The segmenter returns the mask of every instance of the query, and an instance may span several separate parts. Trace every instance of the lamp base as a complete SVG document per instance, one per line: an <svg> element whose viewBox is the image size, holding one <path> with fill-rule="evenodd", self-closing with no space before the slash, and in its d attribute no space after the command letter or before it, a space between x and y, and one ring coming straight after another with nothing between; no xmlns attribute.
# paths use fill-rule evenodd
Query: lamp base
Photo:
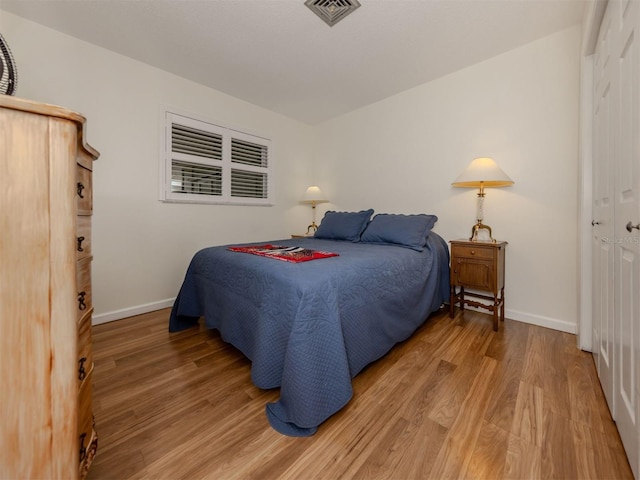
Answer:
<svg viewBox="0 0 640 480"><path fill-rule="evenodd" d="M479 219L477 223L472 227L472 235L470 239L468 240L473 241L478 241L478 232L483 229L488 230L489 236L490 239L492 243L496 243L496 241L492 236L492 231L490 226L483 224Z"/></svg>
<svg viewBox="0 0 640 480"><path fill-rule="evenodd" d="M316 230L317 232L318 227L315 223L315 221L313 221L311 225L308 226L306 234L308 235L311 231L312 229L314 233Z"/></svg>

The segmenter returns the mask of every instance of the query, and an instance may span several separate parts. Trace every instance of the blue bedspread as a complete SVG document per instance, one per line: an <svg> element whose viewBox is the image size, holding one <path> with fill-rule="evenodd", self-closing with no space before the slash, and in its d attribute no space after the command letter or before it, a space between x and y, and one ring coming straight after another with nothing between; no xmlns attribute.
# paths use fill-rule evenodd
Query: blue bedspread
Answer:
<svg viewBox="0 0 640 480"><path fill-rule="evenodd" d="M205 248L193 257L171 313L169 330L176 331L194 326L200 316L204 316L206 327L219 330L223 340L234 345L252 361L251 378L256 387L267 389L280 387L280 400L265 407L271 427L284 434L294 436L311 436L320 424L347 404L352 396L351 379L368 364L384 355L397 343L409 337L449 296L449 255L447 245L441 237L431 231L425 251L419 252L404 247L304 238L270 241L277 245L292 245L338 253L337 257L300 263L291 263L227 250L226 246Z"/></svg>

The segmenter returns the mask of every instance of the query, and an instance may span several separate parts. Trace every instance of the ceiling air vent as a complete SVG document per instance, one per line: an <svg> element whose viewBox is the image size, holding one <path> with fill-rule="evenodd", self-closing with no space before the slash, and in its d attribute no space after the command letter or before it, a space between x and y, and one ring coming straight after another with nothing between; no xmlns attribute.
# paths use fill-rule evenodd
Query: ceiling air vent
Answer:
<svg viewBox="0 0 640 480"><path fill-rule="evenodd" d="M325 22L330 26L334 25L359 7L361 6L358 0L307 0L304 4L308 7Z"/></svg>

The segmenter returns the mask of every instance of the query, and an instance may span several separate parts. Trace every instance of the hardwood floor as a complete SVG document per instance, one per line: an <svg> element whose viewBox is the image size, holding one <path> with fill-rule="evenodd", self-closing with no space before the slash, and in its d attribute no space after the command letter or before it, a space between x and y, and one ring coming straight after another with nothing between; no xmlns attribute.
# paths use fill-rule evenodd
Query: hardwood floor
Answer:
<svg viewBox="0 0 640 480"><path fill-rule="evenodd" d="M223 479L416 479L423 478L524 479L633 479L614 423L610 418L590 354L576 349L576 336L508 320L494 333L489 315L468 311L449 320L447 310L434 315L412 336L354 378L354 395L350 403L321 426L315 436L304 438L285 437L271 429L264 413L264 404L278 399L278 390L260 391L250 382L250 363L238 350L222 341L217 333L201 327L171 334L167 331L169 310L163 310L94 327L94 411L100 446L87 479L200 478Z"/></svg>

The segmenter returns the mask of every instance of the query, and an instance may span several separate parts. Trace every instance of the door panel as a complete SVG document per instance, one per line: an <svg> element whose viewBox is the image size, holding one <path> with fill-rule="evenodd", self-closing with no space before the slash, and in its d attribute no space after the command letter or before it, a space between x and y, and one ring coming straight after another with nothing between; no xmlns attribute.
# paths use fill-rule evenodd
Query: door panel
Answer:
<svg viewBox="0 0 640 480"><path fill-rule="evenodd" d="M593 182L593 228L592 243L593 287L593 321L594 357L599 376L610 410L615 412L614 395L613 349L614 333L614 250L611 243L614 233L613 200L614 178L611 166L614 162L615 146L612 137L612 85L614 77L614 70L611 58L611 44L612 34L611 9L607 9L600 30L595 54L594 71Z"/></svg>
<svg viewBox="0 0 640 480"><path fill-rule="evenodd" d="M640 236L637 229L626 227L640 224L640 73L640 49L638 43L640 32L640 10L638 1L626 1L619 4L620 27L617 32L616 57L618 94L616 100L614 124L617 142L616 169L614 196L615 226L615 263L616 267L615 288L615 319L616 335L614 339L614 369L616 373L614 403L616 407L614 417L631 466L637 479L640 474L638 448L637 376L635 370L640 359L637 330L640 326L640 311L638 299L640 286Z"/></svg>

